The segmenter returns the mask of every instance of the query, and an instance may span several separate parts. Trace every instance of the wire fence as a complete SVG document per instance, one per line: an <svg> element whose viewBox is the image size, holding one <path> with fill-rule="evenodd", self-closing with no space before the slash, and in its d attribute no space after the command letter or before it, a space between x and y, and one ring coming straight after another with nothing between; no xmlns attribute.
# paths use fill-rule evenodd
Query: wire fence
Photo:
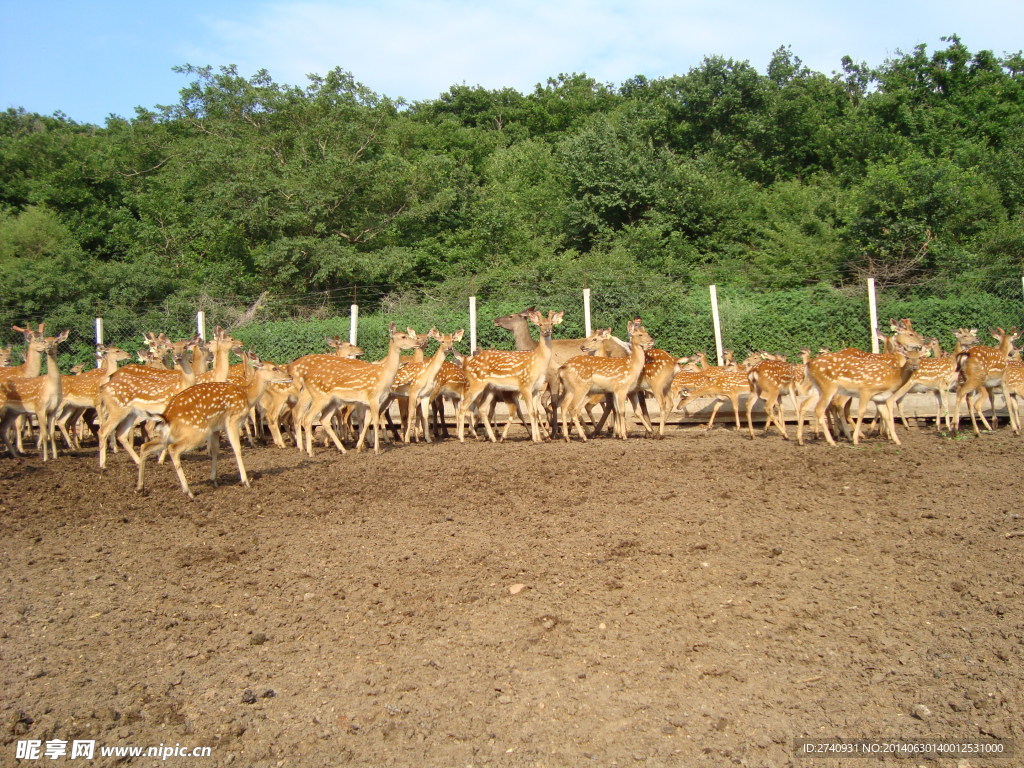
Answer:
<svg viewBox="0 0 1024 768"><path fill-rule="evenodd" d="M585 336L584 286L590 290L592 328L610 327L623 338L627 321L640 315L659 346L681 356L702 349L713 359L716 345L710 287L688 285L669 278L619 276L572 285L552 280L530 284L475 285L471 277L460 288L428 286L395 292L384 286L360 286L319 293L255 297L231 301L203 296L190 300L179 296L143 307L115 307L102 309L102 340L133 353L143 348L145 332L163 333L175 340L197 333L197 314L202 311L209 334L219 324L267 358L283 363L305 354L325 351L325 336L350 338L353 298L359 307L356 341L366 350L366 359L377 359L386 352L388 323L423 331L435 326L445 332L469 328L469 296L476 296L478 347L512 349L512 334L493 324L493 318L533 306L566 312L557 334L564 338ZM762 349L795 357L801 348L872 347L867 282L843 286L817 285L772 293L724 284L716 287L722 347L742 356ZM915 328L927 337L935 336L947 350L955 343L951 332L960 327L977 328L984 342L989 328L1024 326L1024 279L1013 277L997 281L933 282L913 286L883 287L876 290L878 326L887 330L889 318L912 318ZM12 365L22 361L23 339L10 326L45 323L49 333L69 328L70 334L59 359L62 370L92 361L97 332L94 313L66 310L42 316L4 318L0 331L0 346L13 346Z"/></svg>

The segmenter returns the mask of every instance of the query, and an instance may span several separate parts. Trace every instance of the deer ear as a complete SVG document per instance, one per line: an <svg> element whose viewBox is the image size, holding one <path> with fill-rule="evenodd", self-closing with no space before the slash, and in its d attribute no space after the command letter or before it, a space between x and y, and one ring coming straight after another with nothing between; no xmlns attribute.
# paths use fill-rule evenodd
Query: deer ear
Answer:
<svg viewBox="0 0 1024 768"><path fill-rule="evenodd" d="M611 329L609 328L601 330L599 338L603 340L611 338Z"/></svg>
<svg viewBox="0 0 1024 768"><path fill-rule="evenodd" d="M389 333L392 334L392 335L396 333L396 326L394 322L393 321L389 323Z"/></svg>
<svg viewBox="0 0 1024 768"><path fill-rule="evenodd" d="M409 336L417 337L418 335L415 330L410 327L407 327L407 331L406 331Z"/></svg>
<svg viewBox="0 0 1024 768"><path fill-rule="evenodd" d="M67 339L69 334L69 330L65 330L59 334L56 338L57 343L61 343Z"/></svg>
<svg viewBox="0 0 1024 768"><path fill-rule="evenodd" d="M464 333L464 329L460 329L452 335L453 342L459 342L463 337Z"/></svg>
<svg viewBox="0 0 1024 768"><path fill-rule="evenodd" d="M528 312L528 319L533 323L539 325L542 319L540 314L534 309L529 309Z"/></svg>
<svg viewBox="0 0 1024 768"><path fill-rule="evenodd" d="M441 339L441 335L435 327L432 327L428 333L428 336L433 339L440 341Z"/></svg>
<svg viewBox="0 0 1024 768"><path fill-rule="evenodd" d="M553 324L561 324L563 320L564 315L564 311L561 311L554 313L551 319Z"/></svg>

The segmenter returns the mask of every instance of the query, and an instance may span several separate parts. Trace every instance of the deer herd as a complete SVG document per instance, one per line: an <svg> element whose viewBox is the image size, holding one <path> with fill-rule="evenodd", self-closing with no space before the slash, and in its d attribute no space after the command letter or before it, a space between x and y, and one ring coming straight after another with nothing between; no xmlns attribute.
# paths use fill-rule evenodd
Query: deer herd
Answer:
<svg viewBox="0 0 1024 768"><path fill-rule="evenodd" d="M376 363L359 360L364 350L339 338L328 338L329 353L305 355L283 366L263 361L220 327L208 342L197 337L173 342L162 334L146 334L141 362L118 366L131 355L115 347L97 346L97 368L62 376L57 365L57 350L69 332L46 337L43 323L37 329L14 327L26 340L22 365L10 366L12 349L0 349L0 439L13 457L24 452L24 436L35 424L36 446L44 461L57 457L57 430L69 449L80 449L82 435L91 430L99 446L99 468L106 468L108 449L120 445L138 466L137 490L143 490L147 457L169 455L183 491L193 497L180 463L180 454L206 443L211 463L211 480L216 484L219 432L224 432L236 459L242 484L250 485L240 450L243 430L251 443L266 430L277 446L287 445L280 427L289 423L295 447L313 456L317 426L342 453L348 438L362 451L373 427L373 451L380 454L382 426L406 442L449 435L444 404L452 405L458 439L476 438L480 422L489 441L503 440L515 420L528 429L532 442L575 435L584 441L602 433L610 417L615 438L628 438L627 401L648 434L664 436L666 416L700 398L713 398L709 430L724 402L730 402L738 431L742 431L740 397L746 397L747 434L754 439L753 408L763 399L765 434L773 427L788 440L783 404L787 396L796 420L796 441L803 446L805 417L813 411L815 431L835 446L834 430L858 445L870 403L874 405L874 429L899 446L895 415L907 426L901 403L908 392L935 395L935 429L958 430L964 403L975 433L996 427L995 397L1002 394L1014 434L1022 434L1020 403L1024 402L1024 364L1015 345L1020 330L992 329L995 346L980 345L976 329L956 329L954 351L945 354L936 339L925 340L908 319L892 321L883 352L802 350L800 363L761 351L737 364L728 353L722 366L711 366L702 352L682 358L660 349L639 318L628 322L625 341L603 328L582 339L554 338L564 313L529 309L493 320L514 335L515 351L483 350L465 356L455 348L464 331L419 333L390 326L388 354ZM510 412L500 439L491 424L499 401ZM660 423L655 430L647 406L648 394L657 402ZM135 451L136 426L144 430L144 443ZM424 351L432 341L438 344L430 358ZM232 365L232 352L242 360Z"/></svg>

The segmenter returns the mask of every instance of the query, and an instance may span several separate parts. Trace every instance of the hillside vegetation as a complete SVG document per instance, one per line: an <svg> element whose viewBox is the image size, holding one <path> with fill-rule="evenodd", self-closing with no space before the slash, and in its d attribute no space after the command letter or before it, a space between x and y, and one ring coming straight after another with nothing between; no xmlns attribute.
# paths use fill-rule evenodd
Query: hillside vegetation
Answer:
<svg viewBox="0 0 1024 768"><path fill-rule="evenodd" d="M188 82L176 104L138 110L132 118L111 116L103 127L11 109L0 115L0 316L4 327L36 318L87 329L93 316L168 324L199 306L223 322L334 316L356 296L364 311L425 318L438 311L461 312L470 290L506 312L540 300L579 307L583 282L601 290L601 307L613 319L641 310L656 316L671 333L694 300L685 290L713 282L752 293L779 292L773 303L799 308L813 292L858 283L866 274L916 295L1020 297L1024 219L1024 57L971 51L955 36L940 50L914 49L874 66L844 58L832 74L811 71L788 48L779 48L763 74L745 62L713 55L683 75L653 79L638 76L616 86L579 74L559 74L528 93L457 85L432 100L410 104L381 97L338 68L301 86L275 83L266 71L245 79L233 68L180 67Z"/></svg>

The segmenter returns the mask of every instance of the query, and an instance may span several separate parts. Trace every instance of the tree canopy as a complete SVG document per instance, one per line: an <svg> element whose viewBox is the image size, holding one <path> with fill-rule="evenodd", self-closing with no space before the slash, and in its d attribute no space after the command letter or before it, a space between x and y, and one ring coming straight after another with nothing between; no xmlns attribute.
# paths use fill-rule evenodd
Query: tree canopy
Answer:
<svg viewBox="0 0 1024 768"><path fill-rule="evenodd" d="M338 68L299 86L276 83L265 70L247 79L233 67L178 67L188 82L176 104L138 109L133 117L112 117L102 127L10 109L0 115L0 267L4 317L30 316L56 305L83 311L99 306L129 307L199 295L234 301L362 286L380 301L395 301L411 286L443 295L463 290L469 276L490 287L537 284L577 271L623 273L778 290L853 280L869 272L893 284L933 278L996 280L1020 275L1024 245L1024 57L971 51L955 36L930 53L923 44L873 67L844 58L830 75L809 70L789 48L779 48L763 74L746 62L713 55L684 74L653 79L639 75L617 86L578 73L558 74L526 94L457 84L433 100L409 104L381 97Z"/></svg>

